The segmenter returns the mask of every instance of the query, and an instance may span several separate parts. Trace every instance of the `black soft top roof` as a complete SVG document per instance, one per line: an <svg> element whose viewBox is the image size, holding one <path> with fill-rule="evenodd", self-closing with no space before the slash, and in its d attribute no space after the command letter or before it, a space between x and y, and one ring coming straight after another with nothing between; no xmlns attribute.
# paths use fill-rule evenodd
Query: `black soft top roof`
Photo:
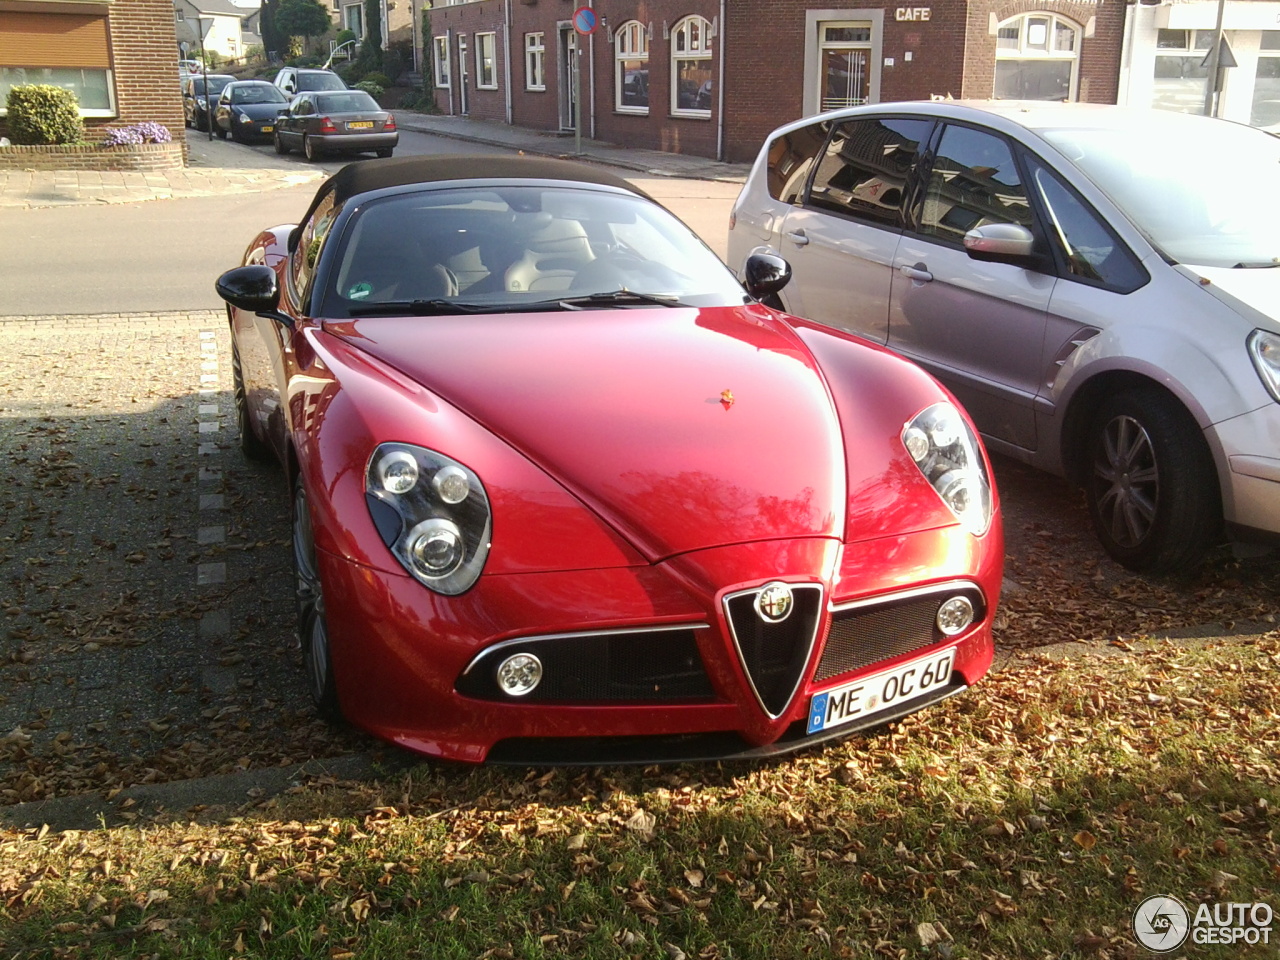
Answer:
<svg viewBox="0 0 1280 960"><path fill-rule="evenodd" d="M649 199L645 193L615 174L590 165L564 160L522 156L415 156L381 160L361 161L348 164L323 183L299 224L306 222L322 198L332 189L336 203L341 203L354 196L381 189L416 184L463 180L509 179L518 180L555 180L596 184L618 188ZM296 246L296 230L290 240L290 250Z"/></svg>

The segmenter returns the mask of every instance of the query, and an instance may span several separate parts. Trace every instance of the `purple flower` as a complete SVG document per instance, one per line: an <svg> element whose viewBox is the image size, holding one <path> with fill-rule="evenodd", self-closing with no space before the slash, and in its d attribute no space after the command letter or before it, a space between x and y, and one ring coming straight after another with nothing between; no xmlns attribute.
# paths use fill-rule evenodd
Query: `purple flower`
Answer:
<svg viewBox="0 0 1280 960"><path fill-rule="evenodd" d="M167 143L172 141L172 137L167 127L157 122L149 121L109 130L105 138L102 142L102 146L113 146L131 144L156 143Z"/></svg>

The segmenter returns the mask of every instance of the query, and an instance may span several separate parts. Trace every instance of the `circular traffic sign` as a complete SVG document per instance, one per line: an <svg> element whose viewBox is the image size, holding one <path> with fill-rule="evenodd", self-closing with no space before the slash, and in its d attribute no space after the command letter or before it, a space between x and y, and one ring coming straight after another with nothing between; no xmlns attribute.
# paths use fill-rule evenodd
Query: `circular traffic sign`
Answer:
<svg viewBox="0 0 1280 960"><path fill-rule="evenodd" d="M578 8L574 13L572 19L575 30L581 35L589 35L595 31L598 23L597 16L592 8L584 6Z"/></svg>

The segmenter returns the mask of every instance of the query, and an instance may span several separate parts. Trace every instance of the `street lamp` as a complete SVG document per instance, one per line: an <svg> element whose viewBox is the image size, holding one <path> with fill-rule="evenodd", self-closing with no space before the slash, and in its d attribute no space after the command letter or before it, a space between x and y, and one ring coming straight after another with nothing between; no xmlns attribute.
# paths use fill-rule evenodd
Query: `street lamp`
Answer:
<svg viewBox="0 0 1280 960"><path fill-rule="evenodd" d="M207 59L205 53L204 38L214 23L213 18L196 17L197 27L200 37L201 63L203 82L203 86L201 95L204 99L208 141L213 142L213 112L208 99L207 66Z"/></svg>

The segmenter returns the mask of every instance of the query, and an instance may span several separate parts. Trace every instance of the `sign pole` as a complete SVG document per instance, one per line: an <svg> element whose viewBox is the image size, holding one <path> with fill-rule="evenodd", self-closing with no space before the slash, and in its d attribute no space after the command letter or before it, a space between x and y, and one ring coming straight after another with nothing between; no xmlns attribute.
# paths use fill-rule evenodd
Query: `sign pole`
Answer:
<svg viewBox="0 0 1280 960"><path fill-rule="evenodd" d="M582 156L581 139L581 78L582 42L579 38L589 36L596 30L598 22L596 13L591 7L581 6L574 11L572 22L576 32L574 56L571 61L573 72L573 97L575 140L575 156Z"/></svg>

